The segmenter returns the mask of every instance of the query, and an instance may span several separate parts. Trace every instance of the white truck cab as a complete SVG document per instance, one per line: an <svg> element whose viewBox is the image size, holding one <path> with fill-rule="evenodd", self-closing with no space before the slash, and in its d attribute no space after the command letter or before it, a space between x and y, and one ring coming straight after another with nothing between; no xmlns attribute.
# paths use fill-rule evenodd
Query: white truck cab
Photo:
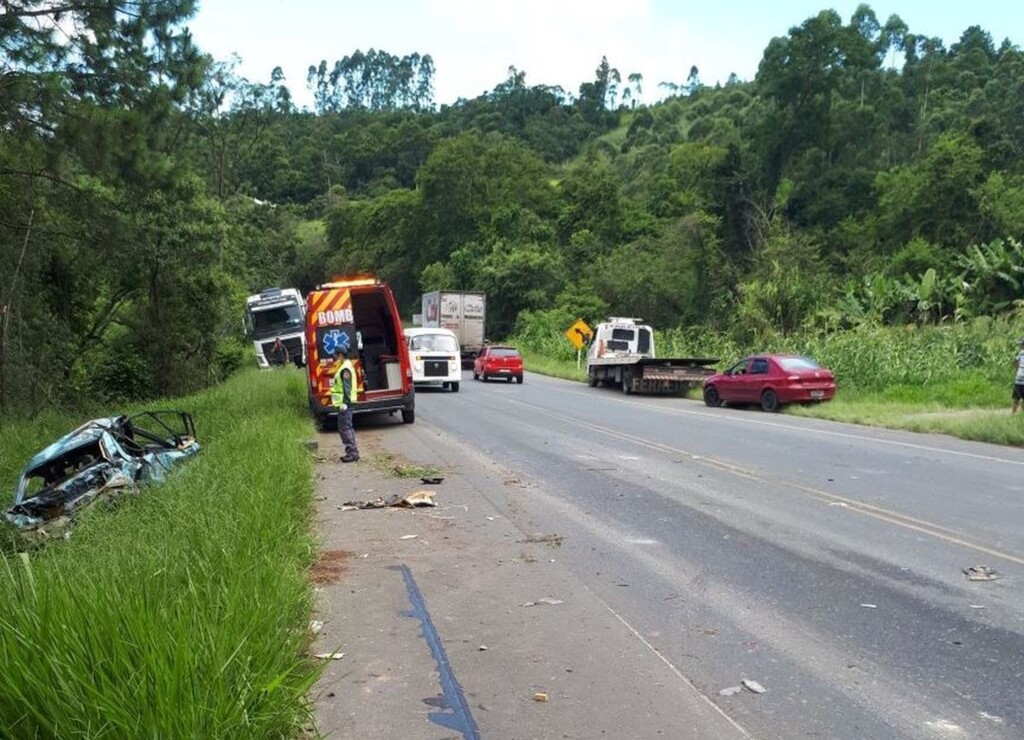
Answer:
<svg viewBox="0 0 1024 740"><path fill-rule="evenodd" d="M449 388L454 392L458 392L462 374L459 342L454 332L448 329L437 327L409 328L404 331L407 343L414 385L438 384L443 388Z"/></svg>
<svg viewBox="0 0 1024 740"><path fill-rule="evenodd" d="M588 351L588 364L619 364L623 358L631 358L635 359L655 357L654 348L654 333L650 326L641 323L642 319L623 317L610 317L608 321L598 324Z"/></svg>

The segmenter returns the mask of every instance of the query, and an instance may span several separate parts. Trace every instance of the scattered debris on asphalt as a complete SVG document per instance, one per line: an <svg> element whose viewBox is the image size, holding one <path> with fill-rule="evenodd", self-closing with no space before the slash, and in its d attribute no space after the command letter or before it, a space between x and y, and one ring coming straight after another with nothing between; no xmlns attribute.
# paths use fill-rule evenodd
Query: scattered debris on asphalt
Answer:
<svg viewBox="0 0 1024 740"><path fill-rule="evenodd" d="M983 565L964 567L963 572L969 581L990 581L995 580L999 577L996 571L991 567Z"/></svg>
<svg viewBox="0 0 1024 740"><path fill-rule="evenodd" d="M733 686L722 689L718 692L720 696L726 696L724 697L732 696L739 693L743 690L741 686Z"/></svg>
<svg viewBox="0 0 1024 740"><path fill-rule="evenodd" d="M547 544L553 547L561 546L564 540L564 536L560 534L546 534L539 533L529 535L523 540L519 541L522 543L541 544Z"/></svg>
<svg viewBox="0 0 1024 740"><path fill-rule="evenodd" d="M487 651L488 649L489 648L485 645L480 645L478 648L479 651Z"/></svg>
<svg viewBox="0 0 1024 740"><path fill-rule="evenodd" d="M563 604L563 600L551 598L542 598L535 601L526 602L520 606L524 607L528 607L548 605L553 606Z"/></svg>
<svg viewBox="0 0 1024 740"><path fill-rule="evenodd" d="M315 658L323 660L339 660L344 657L345 653L339 652L329 652L327 653L319 653L314 655Z"/></svg>
<svg viewBox="0 0 1024 740"><path fill-rule="evenodd" d="M848 504L844 502L830 502L829 506L838 507L848 508Z"/></svg>
<svg viewBox="0 0 1024 740"><path fill-rule="evenodd" d="M536 702L548 702L549 698L548 694L544 692L535 692L532 699Z"/></svg>
<svg viewBox="0 0 1024 740"><path fill-rule="evenodd" d="M749 691L756 694L761 694L766 693L767 689L755 680L745 679L742 682L743 687Z"/></svg>
<svg viewBox="0 0 1024 740"><path fill-rule="evenodd" d="M987 608L986 607L985 605L970 604L972 605L969 605L969 608L978 610Z"/></svg>
<svg viewBox="0 0 1024 740"><path fill-rule="evenodd" d="M322 631L324 626L324 622L317 620L311 620L309 624L309 631L315 635Z"/></svg>
<svg viewBox="0 0 1024 740"><path fill-rule="evenodd" d="M380 497L371 501L347 501L336 508L342 511L393 508L435 507L437 505L434 499L437 493L426 491L418 491L408 494L395 494L386 498Z"/></svg>
<svg viewBox="0 0 1024 740"><path fill-rule="evenodd" d="M414 534L408 534L400 537L401 540L409 540L414 539L418 537L418 535Z"/></svg>
<svg viewBox="0 0 1024 740"><path fill-rule="evenodd" d="M862 603L861 602L860 607L864 608L873 609L877 609L877 605L868 603Z"/></svg>
<svg viewBox="0 0 1024 740"><path fill-rule="evenodd" d="M12 505L5 513L6 520L22 531L36 530L46 524L71 515L102 497L112 497L120 491L137 491L139 482L163 482L169 469L178 462L196 454L200 449L191 415L182 411L148 411L129 416L125 415L91 420L52 443L31 459L18 480Z"/></svg>
<svg viewBox="0 0 1024 740"><path fill-rule="evenodd" d="M438 485L443 482L444 478L440 476L428 476L426 477L421 477L420 479L422 483L429 485Z"/></svg>

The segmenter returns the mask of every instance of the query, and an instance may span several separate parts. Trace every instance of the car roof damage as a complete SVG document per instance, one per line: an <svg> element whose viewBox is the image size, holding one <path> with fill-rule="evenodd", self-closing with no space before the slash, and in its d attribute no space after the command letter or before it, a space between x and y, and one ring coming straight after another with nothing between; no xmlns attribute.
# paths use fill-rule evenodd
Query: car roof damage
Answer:
<svg viewBox="0 0 1024 740"><path fill-rule="evenodd" d="M99 499L124 490L134 491L141 482L163 482L168 470L178 462L196 454L200 449L191 415L183 411L147 411L136 414L93 419L55 441L32 458L18 479L12 506L5 511L5 519L21 531L42 531L44 525L65 525L74 513Z"/></svg>

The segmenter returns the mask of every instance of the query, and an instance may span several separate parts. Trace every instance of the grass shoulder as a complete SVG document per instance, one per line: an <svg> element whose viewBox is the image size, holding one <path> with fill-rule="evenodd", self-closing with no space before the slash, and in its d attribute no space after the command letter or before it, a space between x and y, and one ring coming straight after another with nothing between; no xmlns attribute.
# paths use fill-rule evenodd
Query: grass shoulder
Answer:
<svg viewBox="0 0 1024 740"><path fill-rule="evenodd" d="M208 391L154 406L182 408L193 413L203 451L171 473L166 483L120 498L116 507L93 505L76 522L69 537L34 551L0 556L0 601L4 604L0 651L5 656L4 681L0 681L0 736L91 736L98 727L111 737L294 737L309 716L305 696L318 671L306 658L311 597L307 573L314 549L309 533L312 504L312 454L300 443L312 434L301 373L285 370L276 372L247 371ZM0 447L16 451L17 464L84 419L67 418L10 425L0 431ZM2 483L11 491L14 464L5 453Z"/></svg>

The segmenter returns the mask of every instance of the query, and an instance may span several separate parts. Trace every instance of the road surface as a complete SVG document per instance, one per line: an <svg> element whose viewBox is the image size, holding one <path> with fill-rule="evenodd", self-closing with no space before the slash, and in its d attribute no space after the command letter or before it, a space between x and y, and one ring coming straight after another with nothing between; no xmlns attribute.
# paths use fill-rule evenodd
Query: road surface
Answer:
<svg viewBox="0 0 1024 740"><path fill-rule="evenodd" d="M466 374L459 393L424 391L417 394L418 431L436 429L460 446L494 459L530 483L530 495L518 500L527 516L565 537L559 556L576 578L641 639L652 660L668 665L754 738L1023 738L1024 722L1024 451L933 436L894 432L746 410L710 409L690 400L634 396L528 374L524 385L474 382ZM759 682L768 692L719 695L747 678ZM997 579L969 582L962 569L973 566L993 568Z"/></svg>

